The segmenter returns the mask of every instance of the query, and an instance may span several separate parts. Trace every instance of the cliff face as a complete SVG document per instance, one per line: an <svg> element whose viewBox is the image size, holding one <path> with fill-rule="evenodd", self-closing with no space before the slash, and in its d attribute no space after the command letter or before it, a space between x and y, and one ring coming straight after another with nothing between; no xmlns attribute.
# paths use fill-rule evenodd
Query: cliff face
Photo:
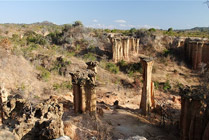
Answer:
<svg viewBox="0 0 209 140"><path fill-rule="evenodd" d="M186 42L185 49L185 55L187 60L191 65L192 63L192 68L195 70L200 69L204 65L208 65L209 63L209 58L208 54L209 50L209 41L194 40L190 40Z"/></svg>
<svg viewBox="0 0 209 140"><path fill-rule="evenodd" d="M116 62L120 61L121 60L129 61L132 56L135 56L141 53L140 50L143 49L153 48L156 52L160 52L164 50L166 49L164 48L176 48L181 47L185 45L185 39L187 38L172 37L168 36L152 35L145 35L138 38L135 37L123 36L119 34L110 34L109 37L110 41L112 45L112 51L113 61Z"/></svg>
<svg viewBox="0 0 209 140"><path fill-rule="evenodd" d="M114 37L112 38L111 39L112 46L113 60L115 62L119 62L117 61L124 60L129 61L129 58L132 53L139 53L139 40L138 38L128 37Z"/></svg>
<svg viewBox="0 0 209 140"><path fill-rule="evenodd" d="M181 140L208 140L209 138L209 116L207 107L205 105L205 95L202 93L205 92L201 90L201 87L187 87L181 91L181 113L180 122L181 136Z"/></svg>
<svg viewBox="0 0 209 140"><path fill-rule="evenodd" d="M163 50L171 48L176 49L178 48L186 58L186 59L190 65L191 64L193 69L195 70L202 69L203 70L205 66L209 65L209 58L208 54L209 50L209 41L202 38L194 38L178 37L174 37L159 35L145 35L138 38L130 37L117 34L118 35L111 34L109 37L112 45L112 49L113 61L117 62L121 60L129 61L132 56L142 53L140 50L150 48L156 52L163 52Z"/></svg>

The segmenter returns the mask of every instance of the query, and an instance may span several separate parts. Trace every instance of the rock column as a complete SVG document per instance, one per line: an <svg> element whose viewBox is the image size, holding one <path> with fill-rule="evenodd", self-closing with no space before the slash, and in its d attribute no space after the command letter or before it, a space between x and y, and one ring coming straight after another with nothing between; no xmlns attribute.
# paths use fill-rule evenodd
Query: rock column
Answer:
<svg viewBox="0 0 209 140"><path fill-rule="evenodd" d="M88 80L85 86L85 90L87 98L86 106L88 107L85 109L91 113L95 113L96 111L96 96L95 83L93 81L89 80Z"/></svg>
<svg viewBox="0 0 209 140"><path fill-rule="evenodd" d="M149 112L152 107L154 107L155 103L154 102L154 86L152 80L151 82L152 71L152 67L154 62L152 58L141 58L141 60L143 67L143 87L142 91L141 102L140 107L142 111L142 114L145 115Z"/></svg>
<svg viewBox="0 0 209 140"><path fill-rule="evenodd" d="M205 105L206 97L203 90L202 91L202 87L188 87L188 86L185 88L180 90L181 100L181 111L180 122L181 136L181 140L204 140L209 139L209 131L208 127L209 121L209 115L207 112L206 106Z"/></svg>
<svg viewBox="0 0 209 140"><path fill-rule="evenodd" d="M78 71L75 73L70 73L72 77L73 90L74 100L74 109L75 113L84 113L87 111L94 114L95 112L96 114L96 89L95 91L96 83L96 74L97 68L96 70L97 62L88 62L86 63L88 66L86 71Z"/></svg>
<svg viewBox="0 0 209 140"><path fill-rule="evenodd" d="M200 70L201 68L201 64L203 63L208 64L209 62L208 56L207 52L205 48L207 47L207 42L201 41L187 41L185 47L185 55L188 62L192 65L192 69L196 70Z"/></svg>
<svg viewBox="0 0 209 140"><path fill-rule="evenodd" d="M130 55L135 54L133 53L137 54L139 51L139 39L137 38L121 37L117 37L119 38L111 38L112 47L113 59L114 62L117 62L121 60L129 61L130 57Z"/></svg>
<svg viewBox="0 0 209 140"><path fill-rule="evenodd" d="M0 106L1 118L1 122L3 125L4 119L4 112L3 108L5 103L7 102L8 94L7 90L5 89L3 85L1 85L0 90Z"/></svg>
<svg viewBox="0 0 209 140"><path fill-rule="evenodd" d="M73 95L74 109L75 113L82 112L82 107L81 103L82 104L81 102L82 98L81 100L82 96L81 97L82 90L82 86L80 84L80 79L78 71L77 73L70 73L70 74L72 77L73 91Z"/></svg>
<svg viewBox="0 0 209 140"><path fill-rule="evenodd" d="M198 69L200 67L197 67L201 64L202 60L202 51L203 43L198 42L193 46L192 50L193 48L192 55L192 65L194 70Z"/></svg>
<svg viewBox="0 0 209 140"><path fill-rule="evenodd" d="M88 75L89 78L86 83L86 87L87 103L87 110L91 112L91 113L95 113L96 111L96 88L95 90L96 85L96 81L97 67L95 67L99 64L97 62L93 62L92 61L85 63L88 65L87 69L89 69L95 73L92 73Z"/></svg>

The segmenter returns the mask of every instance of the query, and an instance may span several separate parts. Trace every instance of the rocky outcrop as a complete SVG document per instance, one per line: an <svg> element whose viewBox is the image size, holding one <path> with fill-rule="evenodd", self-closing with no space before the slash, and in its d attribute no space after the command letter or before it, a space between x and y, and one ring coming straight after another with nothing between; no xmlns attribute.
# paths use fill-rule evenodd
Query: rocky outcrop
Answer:
<svg viewBox="0 0 209 140"><path fill-rule="evenodd" d="M150 50L154 50L157 52L161 52L167 48L167 49L172 48L177 48L184 47L185 45L185 43L186 37L174 37L162 35L144 34L140 35L137 37L124 36L121 34L109 34L108 36L112 45L112 53L113 61L116 62L121 61L119 60L129 61L132 56L135 56L140 53L140 49L145 48L143 49L153 48Z"/></svg>
<svg viewBox="0 0 209 140"><path fill-rule="evenodd" d="M86 64L88 65L87 70L74 72L75 73L70 73L72 77L73 91L74 99L74 109L75 113L83 113L87 111L88 111L91 113L95 113L96 111L96 92L95 88L96 84L96 69L97 63L95 62L87 62Z"/></svg>
<svg viewBox="0 0 209 140"><path fill-rule="evenodd" d="M134 53L138 54L139 52L139 40L140 42L139 38L129 37L119 36L121 37L113 37L110 39L112 44L113 61L116 62L120 61L121 60L129 61L129 57Z"/></svg>
<svg viewBox="0 0 209 140"><path fill-rule="evenodd" d="M196 70L201 69L203 65L203 64L208 65L209 65L209 59L208 55L209 49L209 41L207 40L198 39L192 40L193 39L189 39L186 41L185 50L185 54L187 61L191 64L193 69Z"/></svg>
<svg viewBox="0 0 209 140"><path fill-rule="evenodd" d="M142 114L145 115L149 112L150 112L151 108L154 108L155 107L154 94L154 84L151 79L152 75L152 70L153 62L154 64L153 58L142 58L141 56L141 60L143 67L143 86L141 100L140 107L142 110Z"/></svg>
<svg viewBox="0 0 209 140"><path fill-rule="evenodd" d="M42 139L46 140L50 140L64 135L64 126L62 120L63 111L63 107L61 103L60 105L55 97L50 97L50 99L46 100L42 103L35 105L33 105L30 101L23 99L20 95L16 95L14 96L9 96L7 101L1 104L3 124L4 126L9 128L9 129L18 139L25 140L29 139L32 140Z"/></svg>
<svg viewBox="0 0 209 140"><path fill-rule="evenodd" d="M208 130L209 124L209 115L208 108L206 100L206 97L202 87L187 87L183 89L181 89L181 111L180 122L181 136L181 140L208 140L209 138L209 128Z"/></svg>

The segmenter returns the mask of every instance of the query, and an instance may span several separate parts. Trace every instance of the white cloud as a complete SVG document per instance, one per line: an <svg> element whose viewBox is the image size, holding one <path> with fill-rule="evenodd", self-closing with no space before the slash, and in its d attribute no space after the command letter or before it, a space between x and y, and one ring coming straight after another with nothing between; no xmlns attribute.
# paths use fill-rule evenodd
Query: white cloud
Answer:
<svg viewBox="0 0 209 140"><path fill-rule="evenodd" d="M138 28L145 28L150 29L151 28L160 29L160 27L158 26L146 25L137 25Z"/></svg>
<svg viewBox="0 0 209 140"><path fill-rule="evenodd" d="M91 25L87 25L87 27L93 28L97 28L108 29L112 29L116 28L112 25L98 24L93 24Z"/></svg>
<svg viewBox="0 0 209 140"><path fill-rule="evenodd" d="M126 29L128 30L132 28L137 28L135 29L143 28L147 28L147 29L151 28L160 29L160 28L159 26L145 25L136 25L123 23L116 25L109 25L97 23L89 25L86 26L92 28L108 29Z"/></svg>
<svg viewBox="0 0 209 140"><path fill-rule="evenodd" d="M120 23L126 23L126 20L119 19L121 20L116 20L113 22Z"/></svg>
<svg viewBox="0 0 209 140"><path fill-rule="evenodd" d="M93 22L98 22L98 20L96 19L94 19Z"/></svg>

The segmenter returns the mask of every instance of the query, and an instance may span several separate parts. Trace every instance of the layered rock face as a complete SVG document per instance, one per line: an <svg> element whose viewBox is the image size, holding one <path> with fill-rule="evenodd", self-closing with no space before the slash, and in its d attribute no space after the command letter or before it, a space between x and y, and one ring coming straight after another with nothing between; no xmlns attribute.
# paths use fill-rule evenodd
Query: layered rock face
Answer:
<svg viewBox="0 0 209 140"><path fill-rule="evenodd" d="M180 122L181 136L181 140L208 140L209 138L209 112L206 100L206 96L204 94L204 90L203 92L202 87L186 87L185 89L181 89L181 113Z"/></svg>
<svg viewBox="0 0 209 140"><path fill-rule="evenodd" d="M129 57L134 53L139 53L139 43L140 39L139 38L129 37L124 37L120 36L122 37L112 37L111 40L112 45L113 59L114 62L117 62L121 60L129 61Z"/></svg>
<svg viewBox="0 0 209 140"><path fill-rule="evenodd" d="M189 40L186 42L185 49L185 53L187 61L191 64L192 64L192 68L195 70L201 69L203 66L204 65L209 65L209 58L208 54L209 50L209 41L207 40Z"/></svg>
<svg viewBox="0 0 209 140"><path fill-rule="evenodd" d="M159 35L143 35L139 37L134 37L124 36L120 34L109 34L108 36L112 45L112 51L113 61L116 62L120 61L121 60L129 61L131 57L135 55L140 53L140 47L147 48L151 47L155 50L161 52L159 51L163 51L166 48L177 48L182 47L186 44L185 43L186 38L182 37L174 37Z"/></svg>
<svg viewBox="0 0 209 140"><path fill-rule="evenodd" d="M87 111L88 111L91 113L95 113L96 111L96 92L95 88L96 84L96 71L97 73L96 67L97 63L95 62L87 62L89 63L85 63L88 65L87 70L83 71L78 71L74 73L70 73L72 77L73 88L74 102L74 109L75 113L83 113Z"/></svg>
<svg viewBox="0 0 209 140"><path fill-rule="evenodd" d="M39 139L50 140L64 135L64 126L62 120L63 111L63 107L61 103L60 105L55 97L51 97L47 100L42 103L36 105L32 105L31 102L26 100L17 95L14 96L9 96L7 101L1 100L1 116L2 122L4 126L9 128L9 129L17 139L26 140L30 139L31 140L35 140ZM6 98L1 96L1 99Z"/></svg>
<svg viewBox="0 0 209 140"><path fill-rule="evenodd" d="M141 58L141 61L143 65L143 86L141 100L140 108L142 109L142 114L145 115L150 112L151 108L154 108L155 107L154 94L154 84L151 79L152 75L152 70L153 62L154 64L153 58Z"/></svg>
<svg viewBox="0 0 209 140"><path fill-rule="evenodd" d="M196 70L205 69L203 68L209 65L209 59L208 55L209 49L209 41L205 39L199 38L194 38L178 37L174 37L159 35L146 35L139 38L124 36L120 35L116 35L112 34L114 35L109 36L112 45L112 49L113 61L117 62L121 60L129 61L131 57L135 54L139 54L140 47L146 48L150 47L154 49L157 52L162 52L165 48L169 49L170 48L180 49L180 52L185 55L187 61L191 64L193 69Z"/></svg>

